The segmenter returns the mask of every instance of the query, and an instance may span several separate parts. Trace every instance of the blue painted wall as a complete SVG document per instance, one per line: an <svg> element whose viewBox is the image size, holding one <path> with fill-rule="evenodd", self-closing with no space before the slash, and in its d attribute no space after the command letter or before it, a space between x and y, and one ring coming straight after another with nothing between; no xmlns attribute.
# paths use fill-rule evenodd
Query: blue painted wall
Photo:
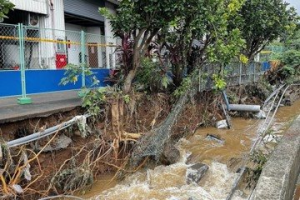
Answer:
<svg viewBox="0 0 300 200"><path fill-rule="evenodd" d="M8 96L21 95L21 76L20 71L15 70L9 71L3 70L5 71L0 71L0 97Z"/></svg>
<svg viewBox="0 0 300 200"><path fill-rule="evenodd" d="M64 76L65 70L26 70L26 84L27 94L31 94L40 93L60 91L77 89L81 89L81 76L78 80L75 84L68 84L65 86L59 84L61 80ZM20 71L0 71L0 97L19 95L21 95L21 78ZM105 86L108 84L104 80L109 74L109 69L92 69L95 75L100 82L100 86ZM86 77L86 85L89 86L91 85L90 77Z"/></svg>

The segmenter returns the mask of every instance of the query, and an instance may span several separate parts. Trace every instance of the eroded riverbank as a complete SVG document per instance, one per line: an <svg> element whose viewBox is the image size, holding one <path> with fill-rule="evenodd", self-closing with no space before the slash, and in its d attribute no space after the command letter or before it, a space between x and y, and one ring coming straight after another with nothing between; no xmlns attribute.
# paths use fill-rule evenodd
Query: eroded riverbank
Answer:
<svg viewBox="0 0 300 200"><path fill-rule="evenodd" d="M168 166L159 166L152 169L145 169L131 175L121 182L111 181L112 176L106 177L106 181L100 180L93 187L91 191L82 197L96 199L190 199L225 199L232 186L235 178L238 174L235 169L239 167L240 160L249 152L251 145L257 134L257 129L262 121L259 120L238 118L233 120L233 129L229 130L220 130L213 128L200 128L194 135L189 138L181 140L178 144L181 154L181 159L178 163ZM300 102L299 100L289 107L281 107L276 115L275 121L271 129L274 134L281 134L288 126L293 118L300 113ZM194 184L188 185L186 182L186 172L191 163L199 163L199 162L207 164L209 168L208 172L199 184ZM207 134L214 134L219 136L225 143L221 143L205 139ZM234 199L244 199L249 194L243 194L240 190L237 194ZM111 184L111 188L105 191L107 184Z"/></svg>

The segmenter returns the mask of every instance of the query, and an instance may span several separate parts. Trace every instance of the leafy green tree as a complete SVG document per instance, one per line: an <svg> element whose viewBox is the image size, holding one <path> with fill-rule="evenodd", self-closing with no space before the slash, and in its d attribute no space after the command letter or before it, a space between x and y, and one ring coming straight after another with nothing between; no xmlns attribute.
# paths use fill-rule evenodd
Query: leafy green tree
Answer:
<svg viewBox="0 0 300 200"><path fill-rule="evenodd" d="M13 4L7 0L0 0L0 20L1 22L4 18L8 17L6 16L11 9L13 9L14 5L15 4Z"/></svg>
<svg viewBox="0 0 300 200"><path fill-rule="evenodd" d="M290 49L292 49L300 51L300 29L297 30L293 33L295 34L293 34L289 37L285 43L285 48Z"/></svg>
<svg viewBox="0 0 300 200"><path fill-rule="evenodd" d="M236 15L242 5L243 1L237 0L151 0L147 1L143 0L134 0L136 1L122 0L117 16L109 16L103 9L101 14L106 14L112 21L112 25L116 34L120 36L128 34L133 35L134 41L134 59L133 70L134 74L139 70L140 66L141 57L143 57L152 39L155 38L160 47L165 47L170 53L172 64L175 69L175 74L176 78L182 78L182 73L187 65L190 65L189 76L178 82L177 86L180 85L175 92L179 98L172 111L168 116L160 125L144 135L133 151L130 163L131 167L137 166L144 156L153 155L157 160L161 157L165 145L170 138L171 130L177 119L180 113L184 108L190 96L195 95L194 87L196 84L198 75L196 70L200 68L205 61L220 63L221 67L228 63L234 57L238 55L244 43L238 28L233 29L229 29L229 20L232 15ZM224 86L221 77L215 76L215 80L219 80L217 87L222 89ZM145 74L142 78L147 78L152 75ZM127 80L132 81L133 77ZM127 86L126 80L124 86ZM123 6L126 7L125 11Z"/></svg>
<svg viewBox="0 0 300 200"><path fill-rule="evenodd" d="M245 55L250 59L253 59L255 55L261 51L268 43L280 37L284 38L294 30L299 19L293 7L288 8L288 3L282 0L246 0L240 11L238 15L233 16L233 21L230 26L233 28L238 28L242 31L242 36L246 41L246 48L243 50Z"/></svg>
<svg viewBox="0 0 300 200"><path fill-rule="evenodd" d="M170 24L172 31L168 29L161 33L167 48L170 52L173 72L176 85L180 85L183 76L183 71L186 70L188 74L191 74L195 69L200 67L205 61L220 63L220 66L229 63L232 58L239 53L241 48L244 44L238 29L228 29L228 20L231 15L236 15L243 2L244 1L230 0L213 0L209 1L205 0L191 0L185 1L181 4L181 11Z"/></svg>
<svg viewBox="0 0 300 200"><path fill-rule="evenodd" d="M141 58L145 55L151 41L156 38L158 42L167 48L170 52L173 72L176 86L180 85L183 72L187 65L189 75L198 66L206 60L209 60L213 62L228 63L231 58L240 52L240 47L245 43L241 39L239 29L228 29L228 21L230 16L235 15L242 5L243 1L237 0L188 0L184 1L180 0L148 0L150 1L137 0L133 1L129 0L122 0L116 15L112 15L104 8L99 9L101 13L111 20L111 24L116 36L127 39L134 38L132 55L133 55L132 67L125 75L123 91L126 92L130 91L132 81L140 67ZM194 46L195 40L204 45Z"/></svg>
<svg viewBox="0 0 300 200"><path fill-rule="evenodd" d="M136 0L122 0L120 3L119 8L116 15L111 14L104 8L100 8L100 13L106 16L111 22L112 28L116 36L127 39L133 38L134 41L133 46L133 59L131 68L125 76L123 91L127 94L130 90L132 81L134 78L138 69L139 69L141 61L141 57L145 54L152 40L156 36L160 29L167 27L169 23L179 11L178 9L180 4L181 0Z"/></svg>

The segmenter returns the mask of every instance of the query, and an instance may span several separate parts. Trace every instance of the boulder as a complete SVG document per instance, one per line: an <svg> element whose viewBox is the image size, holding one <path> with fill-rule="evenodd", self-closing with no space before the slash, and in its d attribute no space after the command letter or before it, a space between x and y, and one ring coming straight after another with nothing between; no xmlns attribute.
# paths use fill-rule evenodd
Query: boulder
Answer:
<svg viewBox="0 0 300 200"><path fill-rule="evenodd" d="M205 140L214 141L219 142L217 143L223 144L226 142L222 139L221 138L219 135L213 134L207 134L206 138L205 139Z"/></svg>
<svg viewBox="0 0 300 200"><path fill-rule="evenodd" d="M197 163L187 168L186 175L186 180L187 184L196 183L198 184L203 177L205 175L209 168L207 165L201 163Z"/></svg>
<svg viewBox="0 0 300 200"><path fill-rule="evenodd" d="M165 145L163 153L160 159L160 161L164 164L168 165L176 163L178 160L179 162L180 156L180 152L175 146L173 143L174 142L170 142Z"/></svg>

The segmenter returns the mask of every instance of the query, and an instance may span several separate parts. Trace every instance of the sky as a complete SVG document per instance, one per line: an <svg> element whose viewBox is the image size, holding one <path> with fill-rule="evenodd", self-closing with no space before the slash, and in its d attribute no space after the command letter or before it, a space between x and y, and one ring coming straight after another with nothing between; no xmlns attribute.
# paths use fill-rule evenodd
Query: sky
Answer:
<svg viewBox="0 0 300 200"><path fill-rule="evenodd" d="M298 12L299 16L300 14L300 0L284 0L289 3L290 3L290 5L296 8Z"/></svg>

